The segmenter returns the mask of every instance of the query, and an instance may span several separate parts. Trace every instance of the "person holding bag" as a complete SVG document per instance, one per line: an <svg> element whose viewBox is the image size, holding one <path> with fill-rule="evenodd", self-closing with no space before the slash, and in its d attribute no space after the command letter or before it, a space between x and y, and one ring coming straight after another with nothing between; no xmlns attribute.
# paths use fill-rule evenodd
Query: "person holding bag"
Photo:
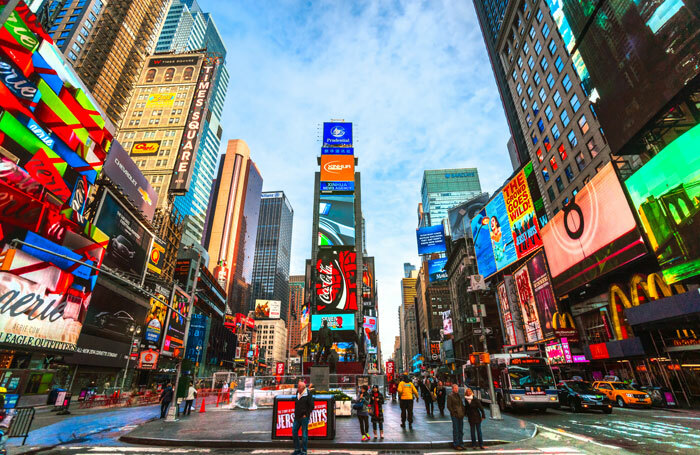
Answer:
<svg viewBox="0 0 700 455"><path fill-rule="evenodd" d="M352 407L357 411L357 415L360 425L360 429L362 437L362 442L366 442L370 440L369 433L369 408L370 398L367 385L362 385L358 397L357 401Z"/></svg>
<svg viewBox="0 0 700 455"><path fill-rule="evenodd" d="M377 427L379 427L380 434L380 438L384 440L383 423L384 419L383 414L383 406L385 399L383 394L379 390L378 386L374 385L370 394L369 406L374 438L376 441L377 437Z"/></svg>

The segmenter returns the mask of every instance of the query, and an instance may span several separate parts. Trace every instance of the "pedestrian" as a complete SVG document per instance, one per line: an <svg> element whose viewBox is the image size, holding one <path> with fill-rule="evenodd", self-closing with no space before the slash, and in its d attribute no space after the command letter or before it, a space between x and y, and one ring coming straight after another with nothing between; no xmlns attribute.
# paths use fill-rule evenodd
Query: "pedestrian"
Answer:
<svg viewBox="0 0 700 455"><path fill-rule="evenodd" d="M310 415L314 408L314 402L313 395L304 382L300 380L297 385L297 389L294 401L294 419L292 427L294 450L293 455L307 455L308 435L308 427ZM299 434L300 429L302 433L301 441L300 442Z"/></svg>
<svg viewBox="0 0 700 455"><path fill-rule="evenodd" d="M466 410L459 393L459 386L455 384L452 387L452 391L446 400L447 408L451 416L453 432L453 448L456 450L464 450L463 433L463 424Z"/></svg>
<svg viewBox="0 0 700 455"><path fill-rule="evenodd" d="M390 382L389 387L389 391L392 398L392 402L395 402L397 398L397 391L398 385L395 379L394 379Z"/></svg>
<svg viewBox="0 0 700 455"><path fill-rule="evenodd" d="M481 422L486 419L485 412L482 404L480 400L474 396L471 389L467 388L465 392L465 403L466 415L469 420L472 443L472 448L477 448L477 436L480 449L484 449L481 427Z"/></svg>
<svg viewBox="0 0 700 455"><path fill-rule="evenodd" d="M447 390L444 386L442 381L438 381L437 388L436 386L435 393L438 408L441 416L445 416L444 412L447 394Z"/></svg>
<svg viewBox="0 0 700 455"><path fill-rule="evenodd" d="M425 380L420 382L421 397L422 397L425 403L426 412L429 417L433 416L434 405L433 400L433 391L432 384L429 377L426 377Z"/></svg>
<svg viewBox="0 0 700 455"><path fill-rule="evenodd" d="M185 403L184 415L190 415L191 411L194 406L194 401L197 396L197 391L190 380Z"/></svg>
<svg viewBox="0 0 700 455"><path fill-rule="evenodd" d="M362 442L369 441L369 408L370 398L367 385L362 385L356 402L353 406L357 412L357 416L360 424L361 438Z"/></svg>
<svg viewBox="0 0 700 455"><path fill-rule="evenodd" d="M405 428L406 419L409 424L409 429L412 429L413 417L413 402L414 396L416 401L418 401L418 392L412 382L410 382L408 376L404 376L399 384L397 389L398 393L401 412L401 428Z"/></svg>
<svg viewBox="0 0 700 455"><path fill-rule="evenodd" d="M161 419L165 418L169 407L173 399L173 391L172 384L168 382L166 386L161 393L160 397L161 409Z"/></svg>
<svg viewBox="0 0 700 455"><path fill-rule="evenodd" d="M384 440L383 424L384 420L383 413L384 395L379 390L378 385L374 385L370 394L370 412L374 439L377 440L377 427L379 427L380 434L380 438Z"/></svg>
<svg viewBox="0 0 700 455"><path fill-rule="evenodd" d="M222 387L221 392L222 398L221 396L221 401L227 403L229 403L229 385L226 381Z"/></svg>

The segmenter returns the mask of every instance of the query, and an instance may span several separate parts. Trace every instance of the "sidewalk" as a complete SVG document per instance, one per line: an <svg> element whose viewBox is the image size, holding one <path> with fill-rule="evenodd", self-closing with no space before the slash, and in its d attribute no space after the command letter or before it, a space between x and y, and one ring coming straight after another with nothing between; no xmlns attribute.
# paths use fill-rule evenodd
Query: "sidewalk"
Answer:
<svg viewBox="0 0 700 455"><path fill-rule="evenodd" d="M166 446L177 447L188 446L222 448L289 448L292 441L271 439L272 409L261 409L254 411L238 409L233 410L209 407L205 414L194 413L175 422L157 420L145 423L119 439L123 442L156 446ZM414 405L415 420L412 431L400 428L400 411L398 403L387 402L384 409L385 440L378 439L366 443L360 442L359 424L356 418L344 417L336 419L336 440L309 440L309 448L337 448L353 449L370 448L376 450L405 448L420 449L443 448L452 447L452 426L449 414L428 418L422 401ZM482 423L482 429L486 445L502 444L520 441L533 437L536 430L535 424L504 414L502 422L488 419ZM469 427L465 420L465 438L469 439Z"/></svg>

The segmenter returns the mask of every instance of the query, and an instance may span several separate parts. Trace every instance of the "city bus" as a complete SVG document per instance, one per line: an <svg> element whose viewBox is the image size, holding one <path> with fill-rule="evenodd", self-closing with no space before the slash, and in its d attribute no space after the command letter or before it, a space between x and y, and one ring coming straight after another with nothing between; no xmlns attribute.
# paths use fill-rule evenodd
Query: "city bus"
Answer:
<svg viewBox="0 0 700 455"><path fill-rule="evenodd" d="M501 410L519 408L525 408L545 410L549 408L559 408L558 393L552 370L544 358L534 357L527 354L492 354L490 358L490 365L494 387L496 402ZM465 382L484 403L492 404L492 400L488 383L486 366L470 365L465 368Z"/></svg>

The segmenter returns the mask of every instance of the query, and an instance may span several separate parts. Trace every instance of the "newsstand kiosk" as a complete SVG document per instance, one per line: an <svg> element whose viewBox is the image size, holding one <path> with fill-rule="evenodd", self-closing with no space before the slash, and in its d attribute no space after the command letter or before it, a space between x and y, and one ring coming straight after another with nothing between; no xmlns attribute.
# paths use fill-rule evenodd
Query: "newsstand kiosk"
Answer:
<svg viewBox="0 0 700 455"><path fill-rule="evenodd" d="M311 414L308 427L308 439L325 440L334 440L336 430L335 421L335 400L333 395L314 395L314 409ZM295 395L279 395L274 398L272 427L271 434L272 439L292 439L292 427L294 419L294 401Z"/></svg>

